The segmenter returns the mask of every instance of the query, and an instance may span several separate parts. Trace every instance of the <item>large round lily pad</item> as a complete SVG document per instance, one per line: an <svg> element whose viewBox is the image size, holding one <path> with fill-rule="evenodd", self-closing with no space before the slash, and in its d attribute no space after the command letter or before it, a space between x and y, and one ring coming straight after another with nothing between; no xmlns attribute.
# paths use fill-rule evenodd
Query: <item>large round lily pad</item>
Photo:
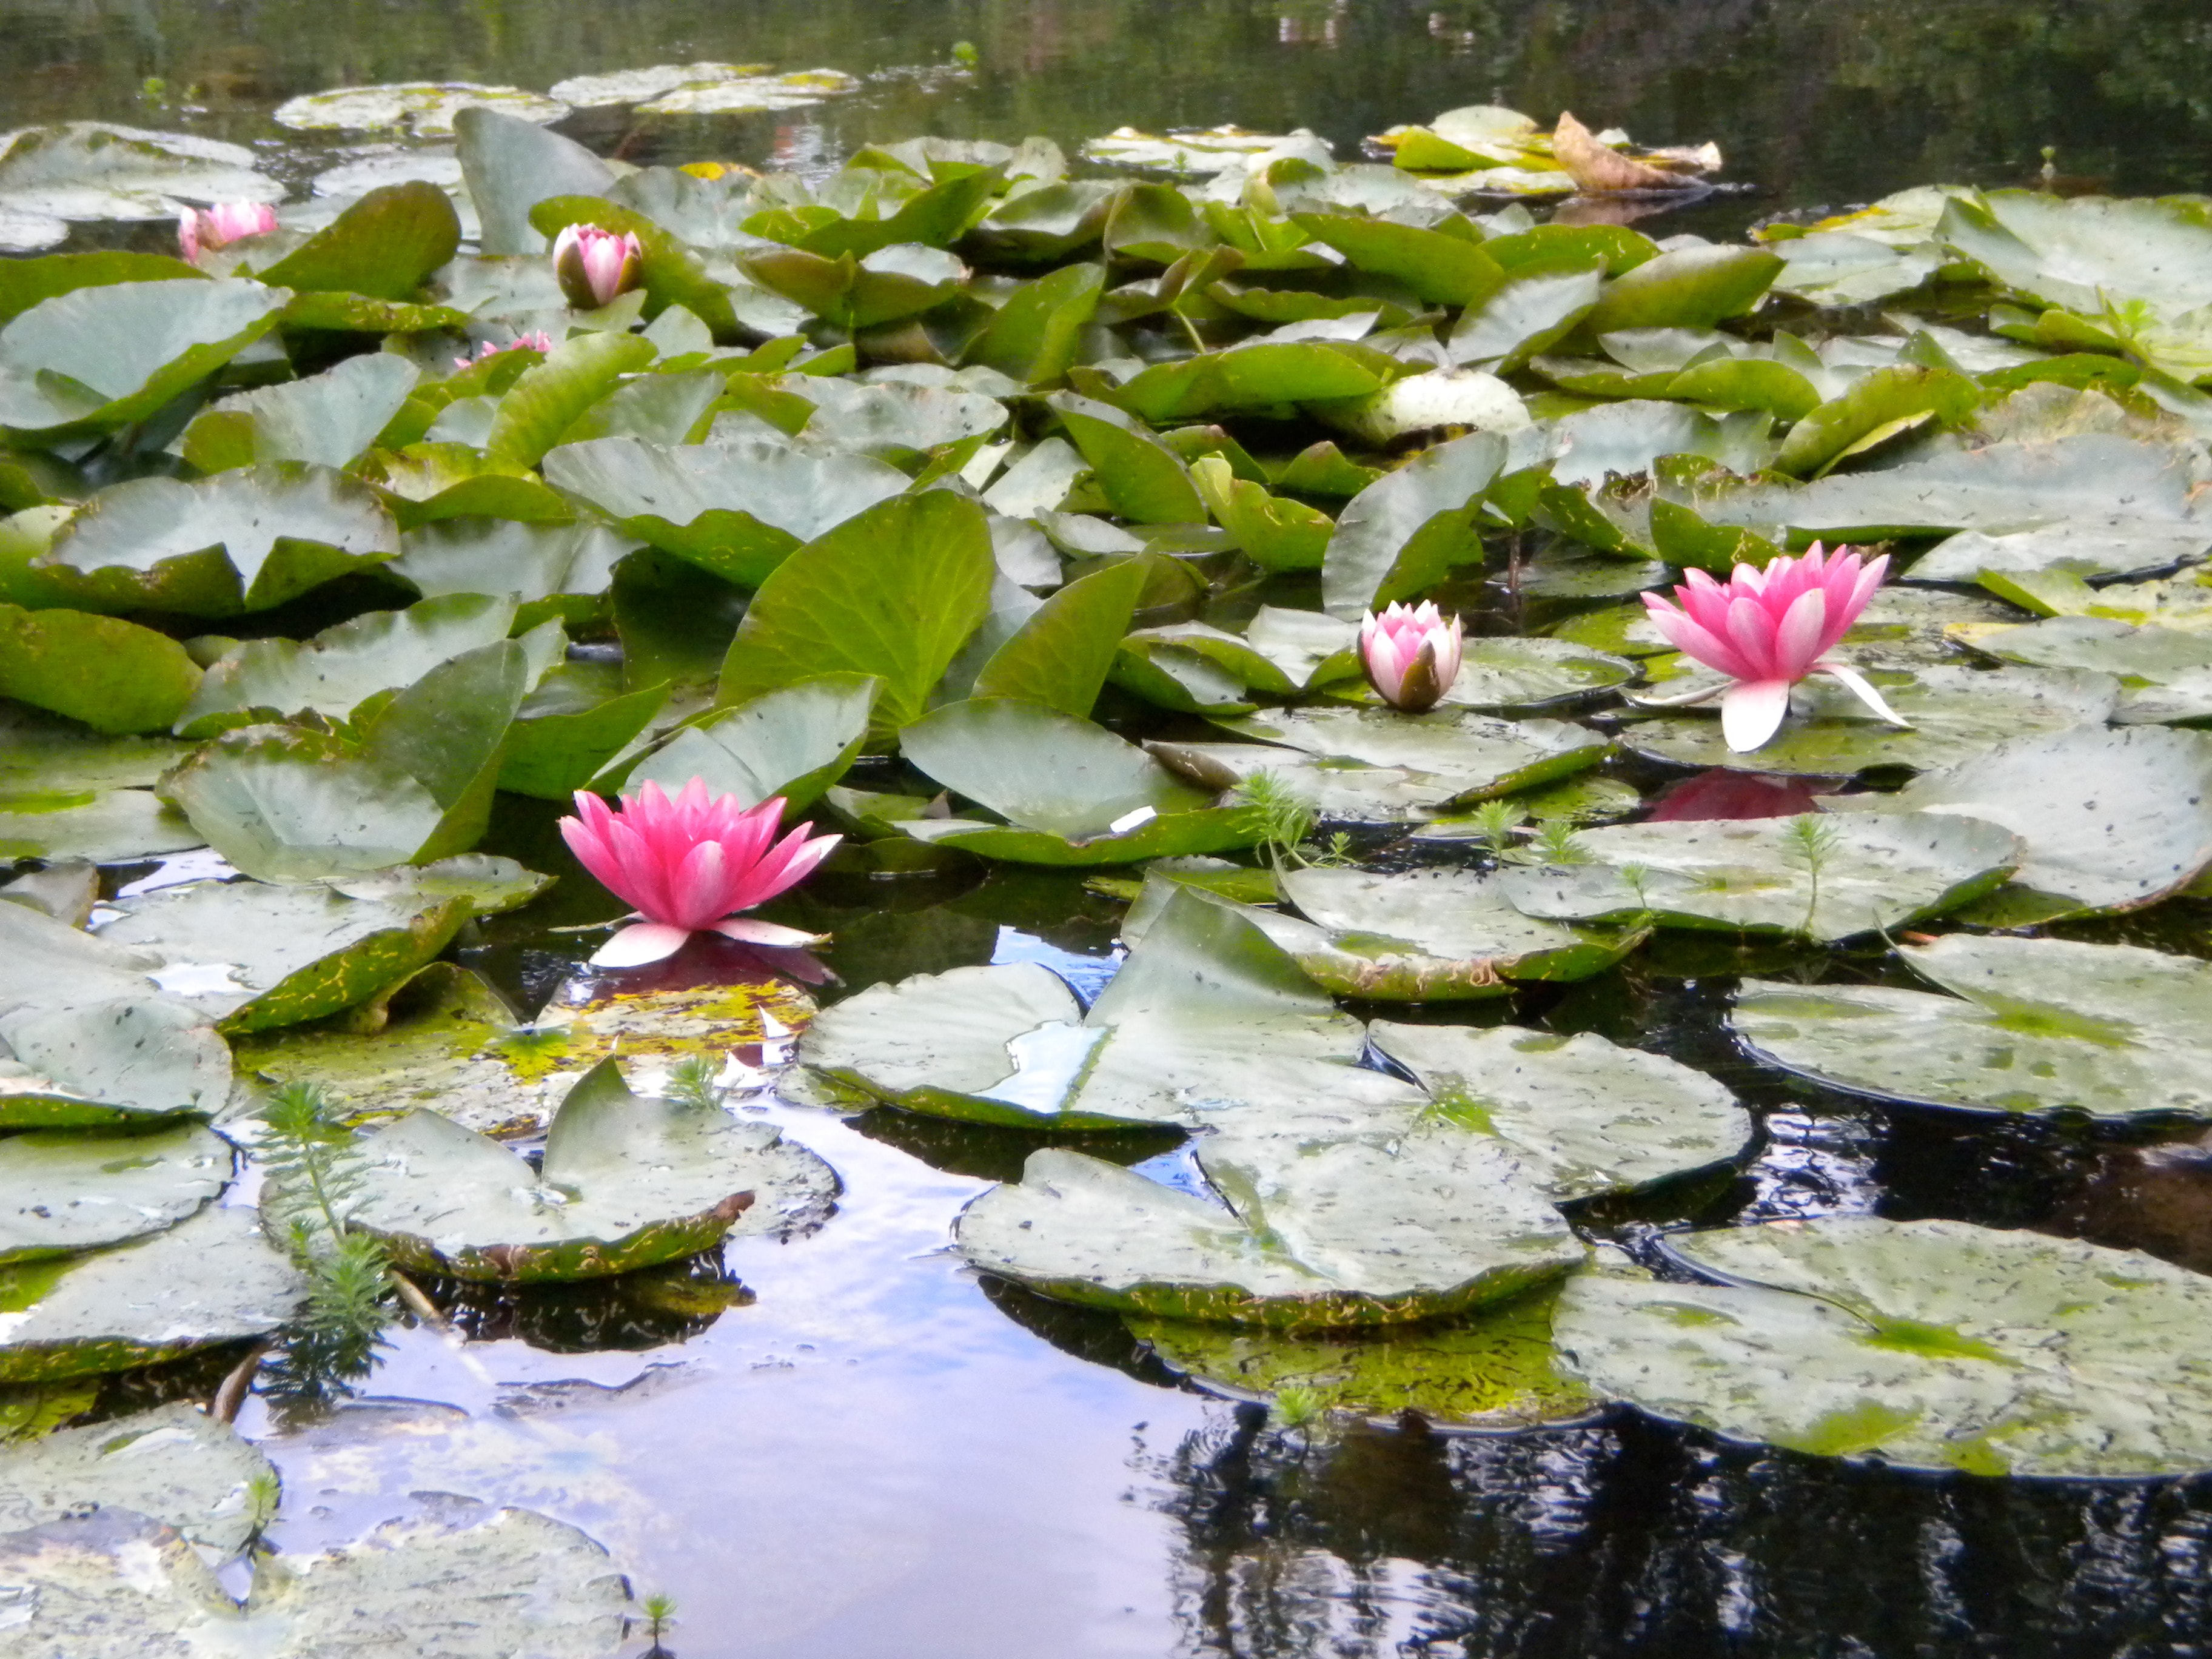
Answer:
<svg viewBox="0 0 2212 1659"><path fill-rule="evenodd" d="M1200 1143L1199 1163L1228 1207L1098 1159L1054 1148L1031 1153L1022 1182L986 1192L961 1213L955 1243L970 1264L1058 1299L1168 1317L1300 1328L1392 1323L1447 1314L1508 1298L1578 1264L1583 1248L1512 1157L1490 1142L1431 1134L1387 1146L1354 1139L1302 1144L1282 1137L1238 1137Z"/></svg>
<svg viewBox="0 0 2212 1659"><path fill-rule="evenodd" d="M8 1322L0 1334L0 1382L34 1382L129 1369L171 1358L200 1347L262 1335L290 1318L306 1296L306 1283L291 1261L270 1246L249 1211L218 1207L209 1209L143 1240L108 1249L0 1268L0 1302Z"/></svg>
<svg viewBox="0 0 2212 1659"><path fill-rule="evenodd" d="M1128 1318L1129 1330L1167 1364L1207 1390L1241 1399L1270 1400L1280 1391L1297 1387L1323 1410L1387 1421L1411 1410L1439 1427L1493 1431L1520 1429L1585 1418L1603 1403L1557 1369L1552 1331L1556 1291L1544 1289L1480 1311L1462 1323L1352 1333L1303 1334L1137 1316Z"/></svg>
<svg viewBox="0 0 2212 1659"><path fill-rule="evenodd" d="M599 1545L574 1528L526 1509L386 1522L362 1541L313 1557L260 1565L245 1605L234 1601L185 1537L150 1518L116 1509L0 1536L0 1582L36 1586L15 1637L31 1652L82 1659L191 1659L191 1656L251 1653L261 1659L329 1659L354 1655L396 1659L601 1659L620 1648L628 1625L629 1587Z"/></svg>
<svg viewBox="0 0 2212 1659"><path fill-rule="evenodd" d="M161 1229L191 1214L220 1192L232 1173L233 1151L219 1136L198 1125L180 1125L136 1134L90 1132L38 1131L0 1139L0 1263L16 1262L114 1244Z"/></svg>
<svg viewBox="0 0 2212 1659"><path fill-rule="evenodd" d="M1870 1217L1833 1217L1676 1237L1672 1245L1689 1265L1729 1281L1717 1286L1594 1273L1577 1278L1562 1295L1555 1330L1567 1370L1595 1390L1734 1438L1908 1467L2018 1475L2107 1476L2182 1474L2212 1465L2212 1389L2199 1362L2198 1334L2212 1314L2212 1279L2133 1252L1942 1219L1897 1223Z"/></svg>
<svg viewBox="0 0 2212 1659"><path fill-rule="evenodd" d="M477 1279L535 1281L605 1276L699 1252L730 1234L783 1231L823 1217L837 1188L829 1166L768 1125L739 1121L717 1108L686 1106L633 1096L611 1059L579 1081L552 1120L541 1171L534 1171L515 1153L433 1111L417 1110L364 1139L365 1170L348 1213L350 1224L382 1238L402 1266Z"/></svg>
<svg viewBox="0 0 2212 1659"><path fill-rule="evenodd" d="M264 1455L228 1426L191 1405L173 1402L144 1413L55 1432L26 1444L0 1449L0 1534L21 1531L91 1510L124 1510L152 1518L228 1556L241 1550L267 1520L263 1493L274 1490L276 1473Z"/></svg>
<svg viewBox="0 0 2212 1659"><path fill-rule="evenodd" d="M1586 862L1506 871L1498 878L1505 896L1524 913L1556 921L1626 921L1643 915L1671 925L1796 933L1826 941L1898 927L1956 908L2001 884L2021 860L2021 844L2009 830L1977 818L1924 812L1908 814L1802 815L1780 818L1651 823L1601 828L1579 833L1574 844Z"/></svg>
<svg viewBox="0 0 2212 1659"><path fill-rule="evenodd" d="M1966 639L1972 650L2003 662L2043 667L2068 668L2109 673L2119 678L2124 689L2115 718L2122 722L2200 721L2212 717L2212 636L2203 632L2095 616L2057 616L2026 624L1976 631Z"/></svg>
<svg viewBox="0 0 2212 1659"><path fill-rule="evenodd" d="M1555 1202L1643 1187L1740 1158L1753 1136L1751 1118L1721 1084L1680 1062L1584 1033L1568 1037L1512 1024L1486 1029L1376 1021L1369 1030L1374 1048L1412 1073L1430 1095L1435 1118L1502 1140Z"/></svg>
<svg viewBox="0 0 2212 1659"><path fill-rule="evenodd" d="M1960 666L1931 666L1911 671L1872 671L1868 677L1911 729L1897 729L1880 720L1847 690L1824 676L1801 683L1792 690L1791 713L1777 736L1750 756L1729 750L1716 717L1692 713L1625 723L1621 735L1626 747L1650 757L1695 767L1724 766L1790 774L1841 775L1875 768L1933 769L1965 760L2008 738L2055 732L2110 719L2118 704L2121 687L2112 677L2081 671L2013 668L1987 672ZM1678 685L1685 693L1698 682L1686 676ZM1667 693L1678 696L1677 683L1669 682Z"/></svg>
<svg viewBox="0 0 2212 1659"><path fill-rule="evenodd" d="M2185 888L2212 860L2212 736L2190 732L2084 726L2052 735L2020 738L1940 771L1923 774L1894 796L1862 795L1831 799L1832 808L1964 815L2003 826L2019 836L2026 852L2010 884L1996 898L2028 920L2139 908ZM2033 904L2033 917L2016 907Z"/></svg>
<svg viewBox="0 0 2212 1659"><path fill-rule="evenodd" d="M229 1091L233 1072L230 1051L205 1014L179 1001L148 995L125 995L95 1000L63 997L64 1006L27 1006L0 1018L0 1129L78 1128L137 1123L186 1115L210 1115L220 1110Z"/></svg>
<svg viewBox="0 0 2212 1659"><path fill-rule="evenodd" d="M1508 722L1450 708L1413 716L1384 708L1269 710L1215 723L1241 736L1284 746L1308 755L1335 758L1371 767L1400 767L1449 780L1456 786L1452 799L1473 799L1528 788L1595 765L1609 752L1604 738L1583 727L1549 719Z"/></svg>
<svg viewBox="0 0 2212 1659"><path fill-rule="evenodd" d="M1956 933L1899 953L1953 996L1872 986L1799 986L1747 979L1730 1017L1731 1029L1757 1058L1832 1086L1891 1099L1972 1110L2024 1112L2071 1109L2115 1118L2167 1113L2212 1114L2212 964L2139 947Z"/></svg>

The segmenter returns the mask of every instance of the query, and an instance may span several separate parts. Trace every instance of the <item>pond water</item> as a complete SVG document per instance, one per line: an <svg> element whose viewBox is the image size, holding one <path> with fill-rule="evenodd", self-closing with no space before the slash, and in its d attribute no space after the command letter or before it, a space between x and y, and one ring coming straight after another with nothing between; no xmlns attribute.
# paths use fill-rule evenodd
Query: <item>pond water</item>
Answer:
<svg viewBox="0 0 2212 1659"><path fill-rule="evenodd" d="M514 1294L431 1281L455 1336L406 1323L362 1395L329 1418L285 1419L257 1397L239 1419L285 1477L279 1548L320 1549L440 1492L529 1505L582 1527L679 1612L665 1645L684 1659L1544 1658L1603 1655L2176 1655L2203 1652L2212 1623L2212 1488L2201 1480L2076 1482L1923 1477L1724 1443L1626 1413L1513 1436L1442 1435L1414 1419L1304 1432L1178 1381L1117 1319L980 1279L946 1249L951 1218L1038 1142L884 1110L843 1119L762 1095L739 1109L781 1126L836 1167L843 1192L830 1223L789 1243L744 1239L680 1271ZM268 121L283 100L337 85L452 78L542 88L568 75L701 58L841 69L868 78L852 97L716 125L677 118L562 130L636 162L714 156L829 171L860 143L927 132L1011 140L1233 121L1265 131L1310 125L1352 155L1364 135L1475 100L1623 125L1648 144L1719 142L1746 193L1711 198L1656 229L1727 232L1779 210L1858 203L1920 182L2017 183L2043 163L2131 194L2198 188L2212 144L2212 22L2192 0L2121 0L2092 8L1960 1L1581 5L1104 0L872 4L248 0L0 0L0 129L88 117L295 148L302 179L331 158ZM1675 933L1610 973L1448 1014L1358 1007L1361 1017L1515 1021L1656 1048L1717 1076L1761 1117L1761 1149L1741 1172L1579 1214L1590 1235L1643 1249L1663 1230L1838 1212L1956 1218L2130 1245L2212 1272L2212 1164L2141 1157L2141 1133L1869 1107L1744 1061L1720 1027L1736 975L1910 983L1881 953L1762 948ZM824 1002L908 975L987 962L1043 961L1089 997L1112 975L1121 908L1069 875L1000 866L946 876L829 875L769 914L832 933ZM477 925L457 953L530 1012L574 981L593 936L558 933L615 909L558 844L550 806L507 800L485 848L563 878L547 900ZM2212 906L2178 900L2143 921L2078 926L2069 934L2204 956ZM665 982L766 972L760 957L694 940ZM1174 1136L1098 1138L1087 1149L1175 1176ZM188 1366L135 1383L143 1392L204 1396L207 1377Z"/></svg>

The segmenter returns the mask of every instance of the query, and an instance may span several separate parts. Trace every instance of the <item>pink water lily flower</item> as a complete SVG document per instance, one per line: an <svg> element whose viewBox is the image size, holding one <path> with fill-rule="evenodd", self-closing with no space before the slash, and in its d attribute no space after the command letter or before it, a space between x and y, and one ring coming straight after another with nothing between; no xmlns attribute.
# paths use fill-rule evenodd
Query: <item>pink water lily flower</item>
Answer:
<svg viewBox="0 0 2212 1659"><path fill-rule="evenodd" d="M1456 616L1447 622L1432 601L1413 607L1393 602L1382 612L1368 614L1362 624L1359 641L1361 663L1370 684L1388 702L1403 712L1419 713L1435 707L1455 681L1462 663L1463 628Z"/></svg>
<svg viewBox="0 0 2212 1659"><path fill-rule="evenodd" d="M554 343L544 330L520 335L504 344L496 344L489 341L483 342L474 359L465 354L453 359L456 370L464 370L495 356L510 351L525 349L535 349L542 354L549 354L554 349Z"/></svg>
<svg viewBox="0 0 2212 1659"><path fill-rule="evenodd" d="M178 234L181 252L186 262L197 264L204 249L213 250L249 237L269 234L278 228L275 208L264 204L234 202L216 204L206 210L185 209L179 216Z"/></svg>
<svg viewBox="0 0 2212 1659"><path fill-rule="evenodd" d="M556 276L569 306L579 310L598 309L641 282L642 248L635 233L617 234L593 224L583 223L567 226L557 234L551 251Z"/></svg>
<svg viewBox="0 0 2212 1659"><path fill-rule="evenodd" d="M1791 686L1814 673L1826 673L1845 685L1884 720L1901 727L1907 725L1856 670L1825 656L1863 611L1887 573L1887 555L1865 563L1858 553L1840 548L1826 554L1817 542L1802 556L1777 557L1762 568L1739 563L1725 584L1694 568L1674 592L1679 605L1651 592L1642 596L1653 624L1674 647L1735 682L1719 692L1705 690L1678 701L1688 702L1721 696L1723 735L1730 749L1740 753L1756 750L1773 737L1787 714Z"/></svg>
<svg viewBox="0 0 2212 1659"><path fill-rule="evenodd" d="M563 837L581 864L609 890L634 905L639 920L617 932L591 959L595 967L632 967L672 955L695 931L712 931L745 943L788 946L819 942L817 935L736 915L786 890L810 874L842 839L840 836L811 836L804 824L775 841L786 803L778 796L748 809L733 794L709 798L704 780L694 776L672 800L653 781L613 810L598 796L580 791L574 796L579 816L559 820Z"/></svg>

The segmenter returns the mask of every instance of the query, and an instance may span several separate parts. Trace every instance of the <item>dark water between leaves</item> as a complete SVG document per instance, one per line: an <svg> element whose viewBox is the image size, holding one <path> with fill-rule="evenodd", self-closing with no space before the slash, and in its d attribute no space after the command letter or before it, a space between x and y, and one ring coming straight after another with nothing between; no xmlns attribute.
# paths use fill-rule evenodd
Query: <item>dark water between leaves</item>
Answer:
<svg viewBox="0 0 2212 1659"><path fill-rule="evenodd" d="M2178 1655L2212 1644L2212 1486L2203 1481L2057 1483L1911 1477L1718 1443L1630 1415L1509 1437L1440 1437L1414 1422L1304 1437L1179 1386L1114 1319L980 1283L943 1249L951 1215L1030 1149L1016 1136L880 1112L850 1121L759 1104L837 1168L846 1192L832 1224L788 1246L747 1240L684 1271L506 1297L444 1287L466 1346L405 1329L363 1399L331 1424L283 1428L252 1404L241 1421L285 1474L282 1548L317 1548L441 1492L528 1504L583 1526L680 1611L667 1646L687 1659L1156 1659L1158 1656ZM1123 125L1311 125L1349 154L1364 132L1493 98L1546 118L1563 105L1654 143L1717 140L1757 195L1713 201L1678 228L1715 230L1785 206L1850 204L1925 180L2010 183L2042 161L2130 193L2199 187L2212 147L2212 20L2195 0L2121 0L2091 7L1932 0L1910 5L1243 3L1237 0L980 0L975 3L471 3L0 2L0 127L94 117L275 144L266 112L287 96L340 84L449 77L543 88L563 76L703 57L873 75L862 94L803 112L577 135L640 161L702 155L830 167L860 141L928 133L1074 141ZM2146 1160L2113 1133L1846 1103L1742 1061L1718 1022L1734 974L1851 981L1878 971L1846 953L1761 951L1674 934L1612 974L1450 1016L1593 1031L1674 1054L1717 1075L1764 1115L1763 1146L1742 1174L1583 1218L1595 1235L1636 1244L1660 1229L1847 1211L2031 1226L2139 1248L2212 1272L2212 1164ZM1068 876L1001 869L961 878L825 878L775 918L834 929L832 997L911 973L1030 957L1091 993L1111 970L1118 908ZM554 992L586 948L549 931L614 908L571 864L534 808L485 844L567 879L537 907L490 921L462 954L529 1009ZM2206 909L2172 904L2091 934L2203 954ZM738 948L694 944L669 975L759 972ZM1088 1145L1127 1161L1174 1157L1158 1137ZM179 1373L146 1385L204 1394L204 1378Z"/></svg>

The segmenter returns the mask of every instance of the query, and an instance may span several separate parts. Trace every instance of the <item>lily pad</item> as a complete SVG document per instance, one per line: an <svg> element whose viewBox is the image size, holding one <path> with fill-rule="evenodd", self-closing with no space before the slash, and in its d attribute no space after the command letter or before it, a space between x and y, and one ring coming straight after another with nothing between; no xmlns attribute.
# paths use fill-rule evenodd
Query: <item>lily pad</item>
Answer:
<svg viewBox="0 0 2212 1659"><path fill-rule="evenodd" d="M225 1031L243 1032L298 1023L350 1006L409 974L437 954L477 907L465 895L401 890L377 898L351 898L327 885L197 883L117 902L122 914L101 927L100 942L149 951L163 964L151 975L171 994L215 1018Z"/></svg>
<svg viewBox="0 0 2212 1659"><path fill-rule="evenodd" d="M181 132L149 131L97 122L73 122L51 126L24 128L0 135L0 213L52 221L147 221L174 218L185 204L233 201L273 203L283 198L283 185L257 170L255 152L243 146Z"/></svg>
<svg viewBox="0 0 2212 1659"><path fill-rule="evenodd" d="M2186 887L2212 860L2212 737L2195 732L2085 726L2052 735L2014 739L1952 767L1918 776L1894 796L1862 795L1831 799L1830 808L1958 814L2001 825L2020 836L2026 854L1997 902L2033 903L2041 919L2139 908Z"/></svg>
<svg viewBox="0 0 2212 1659"><path fill-rule="evenodd" d="M7 1328L0 1338L0 1382L36 1382L131 1369L169 1359L201 1347L263 1335L289 1320L307 1292L305 1280L289 1259L270 1247L250 1212L215 1206L143 1240L107 1249L0 1268L0 1304L9 1310Z"/></svg>
<svg viewBox="0 0 2212 1659"><path fill-rule="evenodd" d="M51 796L28 803L23 810L0 810L0 860L31 858L118 863L184 851L204 844L204 838L180 813L148 790L114 790Z"/></svg>
<svg viewBox="0 0 2212 1659"><path fill-rule="evenodd" d="M89 1511L114 1510L149 1517L228 1557L242 1550L268 1519L263 1493L276 1483L276 1471L263 1454L228 1426L189 1404L173 1403L133 1415L56 1431L30 1444L0 1452L0 1534L17 1533Z"/></svg>
<svg viewBox="0 0 2212 1659"><path fill-rule="evenodd" d="M1300 1329L1387 1324L1437 1316L1509 1299L1577 1266L1584 1249L1513 1158L1491 1142L1429 1135L1385 1146L1355 1139L1303 1143L1273 1136L1200 1142L1195 1158L1224 1204L1152 1182L1138 1172L1076 1152L1049 1148L1030 1154L1021 1182L994 1188L969 1204L956 1224L955 1245L970 1265L1057 1299L1159 1316Z"/></svg>
<svg viewBox="0 0 2212 1659"><path fill-rule="evenodd" d="M229 1092L232 1073L229 1050L206 1015L176 1000L155 997L145 979L118 966L65 956L73 940L52 937L56 930L97 951L98 942L39 917L36 927L0 911L0 934L16 954L20 982L0 994L13 1008L0 1018L0 1045L12 1059L0 1060L0 1129L60 1129L143 1123L188 1115L210 1115L220 1109Z"/></svg>
<svg viewBox="0 0 2212 1659"><path fill-rule="evenodd" d="M2212 636L2197 630L2133 623L2116 617L2062 615L2021 625L1975 630L1964 640L1974 652L2008 663L2103 672L2119 678L2124 690L2113 719L2122 724L2212 720Z"/></svg>
<svg viewBox="0 0 2212 1659"><path fill-rule="evenodd" d="M232 1174L232 1149L212 1132L197 1125L182 1125L137 1134L50 1130L16 1134L0 1140L0 1264L19 1262L115 1244L167 1226L195 1212L220 1192Z"/></svg>
<svg viewBox="0 0 2212 1659"><path fill-rule="evenodd" d="M1501 720L1450 708L1413 716L1382 708L1267 710L1215 723L1235 733L1313 757L1324 769L1397 769L1430 788L1430 807L1517 792L1578 773L1603 761L1611 750L1605 739L1585 727L1553 720ZM1279 763L1255 757L1249 765L1259 768ZM1346 769L1342 782L1357 788Z"/></svg>
<svg viewBox="0 0 2212 1659"><path fill-rule="evenodd" d="M517 88L458 82L410 82L336 88L295 97L279 106L272 118L281 125L298 131L399 131L417 137L451 137L456 116L462 109L484 108L541 125L557 121L568 113L570 106L556 99Z"/></svg>
<svg viewBox="0 0 2212 1659"><path fill-rule="evenodd" d="M672 795L694 776L705 778L711 794L736 794L748 807L781 794L790 812L804 812L846 771L864 745L881 682L866 675L832 674L789 685L678 731L668 742L640 762L623 783L624 793L633 793L647 781L657 782Z"/></svg>
<svg viewBox="0 0 2212 1659"><path fill-rule="evenodd" d="M779 1232L822 1218L838 1189L830 1166L769 1125L740 1121L718 1108L679 1105L633 1096L611 1058L583 1077L552 1118L542 1169L534 1171L515 1153L431 1110L416 1110L363 1140L364 1173L346 1212L349 1224L380 1237L401 1266L476 1279L529 1282L603 1276L695 1254L728 1236Z"/></svg>
<svg viewBox="0 0 2212 1659"><path fill-rule="evenodd" d="M1703 1285L1599 1273L1577 1279L1562 1295L1554 1331L1568 1370L1596 1390L1735 1439L1901 1467L2014 1475L2099 1477L2191 1473L2212 1462L2212 1404L2186 1335L2212 1313L2212 1280L2135 1252L1946 1220L1895 1222L1871 1217L1831 1217L1673 1237L1670 1247L1687 1263L1726 1282Z"/></svg>
<svg viewBox="0 0 2212 1659"><path fill-rule="evenodd" d="M1441 1121L1500 1139L1556 1203L1637 1189L1739 1158L1753 1139L1753 1120L1721 1084L1681 1063L1584 1033L1567 1037L1511 1024L1486 1029L1377 1022L1369 1028L1372 1045L1416 1077L1431 1097L1431 1115Z"/></svg>
<svg viewBox="0 0 2212 1659"><path fill-rule="evenodd" d="M1325 1410L1392 1424L1410 1410L1437 1428L1492 1431L1574 1421L1589 1416L1602 1402L1557 1369L1553 1337L1555 1291L1540 1291L1480 1311L1465 1322L1405 1330L1297 1334L1133 1315L1127 1327L1161 1361L1202 1389L1238 1399L1267 1401L1295 1387Z"/></svg>
<svg viewBox="0 0 2212 1659"><path fill-rule="evenodd" d="M1882 767L1929 770L1967 760L2010 738L2055 732L2111 718L2121 692L2112 677L2076 671L2011 668L1990 673L1958 666L1933 666L1911 671L1872 671L1868 676L1911 729L1898 729L1878 720L1851 693L1825 678L1800 683L1791 692L1791 713L1777 736L1750 757L1731 753L1716 718L1676 715L1623 723L1623 746L1647 757L1697 768L1735 766L1787 774L1844 775ZM1669 696L1689 685L1679 681L1666 687Z"/></svg>
<svg viewBox="0 0 2212 1659"><path fill-rule="evenodd" d="M1579 833L1572 843L1583 862L1507 871L1498 878L1507 898L1529 915L1557 921L1630 922L1640 917L1675 926L1795 933L1827 942L1872 932L1889 933L1912 921L1944 914L1997 887L2017 868L2024 851L2010 830L1976 817L1921 811L1657 823L1599 828Z"/></svg>
<svg viewBox="0 0 2212 1659"><path fill-rule="evenodd" d="M235 1602L185 1539L155 1521L118 1510L10 1534L0 1546L0 1577L38 1587L26 1613L22 1639L76 1659L134 1659L229 1649L278 1659L325 1659L349 1650L460 1659L600 1659L620 1646L629 1625L629 1588L599 1546L575 1528L531 1510L513 1508L386 1522L362 1542L258 1571L246 1603Z"/></svg>
<svg viewBox="0 0 2212 1659"><path fill-rule="evenodd" d="M1898 953L1917 971L1954 995L1868 986L1802 987L1747 979L1738 994L1729 1026L1757 1058L1837 1089L1916 1103L1986 1112L2081 1111L2111 1119L2178 1112L2212 1115L2205 1017L2212 1009L2212 965L2139 947L2039 939L1954 934Z"/></svg>

